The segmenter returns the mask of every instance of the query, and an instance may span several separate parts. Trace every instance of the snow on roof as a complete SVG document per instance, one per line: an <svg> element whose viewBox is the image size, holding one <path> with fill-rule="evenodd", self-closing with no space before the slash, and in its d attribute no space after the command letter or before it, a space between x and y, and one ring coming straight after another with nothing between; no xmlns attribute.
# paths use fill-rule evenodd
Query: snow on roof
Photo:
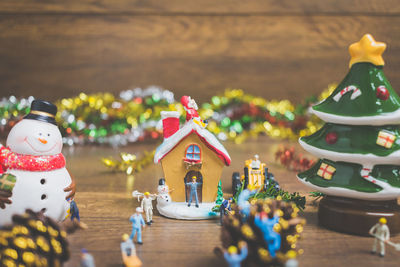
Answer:
<svg viewBox="0 0 400 267"><path fill-rule="evenodd" d="M208 147L214 151L221 160L223 160L226 165L229 166L231 162L231 159L228 153L221 143L219 142L215 136L206 129L197 124L192 120L187 122L175 133L169 137L165 139L161 145L157 148L155 153L154 160L155 163L159 163L162 158L166 155L184 139L192 133L196 133L199 137Z"/></svg>

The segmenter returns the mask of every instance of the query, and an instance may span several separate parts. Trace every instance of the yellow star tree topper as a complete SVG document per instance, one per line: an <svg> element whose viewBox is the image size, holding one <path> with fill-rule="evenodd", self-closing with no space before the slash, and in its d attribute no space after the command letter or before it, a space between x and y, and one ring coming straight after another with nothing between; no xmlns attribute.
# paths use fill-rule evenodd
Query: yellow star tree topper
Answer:
<svg viewBox="0 0 400 267"><path fill-rule="evenodd" d="M369 62L375 65L380 66L384 66L384 61L382 57L382 54L386 48L386 44L382 42L376 42L371 34L365 34L360 41L355 43L351 44L349 48L349 52L351 56L351 61L350 59L349 67L356 63L363 62Z"/></svg>

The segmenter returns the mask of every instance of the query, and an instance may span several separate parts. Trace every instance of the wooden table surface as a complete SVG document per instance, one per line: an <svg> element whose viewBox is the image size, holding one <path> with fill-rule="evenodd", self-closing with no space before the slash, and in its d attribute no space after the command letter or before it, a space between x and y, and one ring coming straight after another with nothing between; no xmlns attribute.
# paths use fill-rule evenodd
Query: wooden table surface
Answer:
<svg viewBox="0 0 400 267"><path fill-rule="evenodd" d="M89 229L75 233L69 237L72 254L70 259L66 266L79 266L80 249L84 247L89 250L95 258L97 267L106 266L122 266L121 254L119 244L123 233L130 233L131 225L128 220L138 203L136 199L132 199L131 194L132 190L156 192L158 180L162 175L161 166L152 164L134 177L128 177L122 173L111 173L100 162L101 157L110 156L118 156L119 152L141 153L145 150L152 150L158 145L154 143L147 143L114 149L107 147L94 147L90 146L71 148L65 148L63 153L67 158L67 168L77 179L77 192L76 199L80 209L81 220L89 225ZM150 227L146 227L143 233L143 246L136 245L138 255L146 266L224 266L224 262L213 254L213 248L220 245L219 237L220 229L216 221L184 221L168 219L160 216L155 209L154 224ZM317 223L316 207L308 204L303 215L308 220L302 238L298 246L304 249L304 254L299 257L300 266L400 266L400 253L390 247L386 247L387 255L383 258L369 254L374 239L337 233L321 228ZM297 181L295 173L286 170L274 161L274 153L282 142L265 137L261 137L255 140L248 140L245 144L237 145L230 143L224 143L232 158L232 165L224 169L222 176L223 189L226 194L230 191L231 177L232 172L237 171L242 172L244 161L255 154L259 154L262 161L266 162L283 188L290 191L298 191L305 195L310 190ZM300 147L295 142L286 144L295 146L300 153ZM400 236L392 238L393 242L400 242Z"/></svg>

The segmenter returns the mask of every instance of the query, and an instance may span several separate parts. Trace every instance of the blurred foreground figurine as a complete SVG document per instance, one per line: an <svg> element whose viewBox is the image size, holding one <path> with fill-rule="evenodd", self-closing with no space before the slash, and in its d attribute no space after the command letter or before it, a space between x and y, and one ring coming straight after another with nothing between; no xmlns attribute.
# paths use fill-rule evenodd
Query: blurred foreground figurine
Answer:
<svg viewBox="0 0 400 267"><path fill-rule="evenodd" d="M240 241L244 241L247 245L248 255L244 262L248 266L283 266L287 264L292 267L296 262L297 255L302 254L302 250L298 249L297 242L301 237L305 220L297 216L299 211L295 204L269 198L263 199L256 199L252 198L257 191L252 189L252 185L248 185L251 187L242 191L238 198L237 204L232 204L232 214L226 215L221 228L221 237L222 249L218 247L213 251L219 256L230 259L226 252L232 246L236 246L240 247ZM231 266L240 266L238 265L228 265Z"/></svg>
<svg viewBox="0 0 400 267"><path fill-rule="evenodd" d="M198 186L199 186L203 183L199 182L196 182L196 176L193 176L192 178L192 182L186 183L186 185L190 187L190 195L188 203L188 207L190 207L192 202L193 196L195 197L195 205L198 209L199 205L197 190Z"/></svg>
<svg viewBox="0 0 400 267"><path fill-rule="evenodd" d="M122 237L121 248L122 257L124 265L127 267L137 267L142 266L142 262L140 260L136 255L136 252L134 244L132 240L130 239L128 234L124 234Z"/></svg>
<svg viewBox="0 0 400 267"><path fill-rule="evenodd" d="M240 243L239 241L240 255L238 252L238 248L235 246L230 246L227 251L224 252L224 258L230 267L239 267L241 266L241 262L247 257L248 253L247 245L245 242L241 241Z"/></svg>
<svg viewBox="0 0 400 267"><path fill-rule="evenodd" d="M141 207L137 207L136 209L136 213L131 216L129 220L132 222L132 231L130 237L130 238L133 242L133 240L136 234L137 238L137 243L139 244L143 244L142 239L142 228L146 227L145 226L145 223L141 213L143 213L143 209Z"/></svg>
<svg viewBox="0 0 400 267"><path fill-rule="evenodd" d="M67 232L71 233L80 228L76 221L65 220L62 224L57 222L46 216L41 212L34 212L31 210L26 210L26 212L12 217L12 224L6 225L0 229L0 266L14 266L18 267L25 266L62 266L69 258L70 254L67 237Z"/></svg>
<svg viewBox="0 0 400 267"><path fill-rule="evenodd" d="M80 221L79 210L77 205L75 201L71 198L69 198L68 201L70 204L70 218L72 221L75 217L78 221Z"/></svg>
<svg viewBox="0 0 400 267"><path fill-rule="evenodd" d="M376 253L377 251L377 244L379 243L380 248L380 252L379 254L382 258L385 254L385 243L389 241L390 235L388 226L386 225L387 221L384 217L380 218L378 223L376 224L370 229L369 234L375 237L371 253Z"/></svg>
<svg viewBox="0 0 400 267"><path fill-rule="evenodd" d="M95 262L93 256L89 253L88 253L87 249L83 248L81 251L81 261L80 266L83 267L95 267Z"/></svg>
<svg viewBox="0 0 400 267"><path fill-rule="evenodd" d="M220 223L222 226L223 222L223 219L226 214L231 214L231 204L233 199L231 198L227 199L229 200L224 200L221 205L220 208Z"/></svg>
<svg viewBox="0 0 400 267"><path fill-rule="evenodd" d="M272 258L276 256L276 251L280 250L281 242L281 238L280 234L274 231L274 226L279 222L280 218L280 216L275 214L271 214L270 216L264 211L262 211L254 216L254 223L261 231L263 235L265 241L268 245L268 250Z"/></svg>
<svg viewBox="0 0 400 267"><path fill-rule="evenodd" d="M27 115L13 127L8 135L6 143L6 147L0 144L0 180L0 226L11 223L13 214L23 214L27 208L37 212L42 211L46 215L57 221L61 221L65 219L70 205L67 201L67 198L73 198L75 191L75 183L66 168L66 160L62 153L62 136L57 126L55 118L57 111L57 107L52 103L40 100L34 100L31 105L30 113Z"/></svg>

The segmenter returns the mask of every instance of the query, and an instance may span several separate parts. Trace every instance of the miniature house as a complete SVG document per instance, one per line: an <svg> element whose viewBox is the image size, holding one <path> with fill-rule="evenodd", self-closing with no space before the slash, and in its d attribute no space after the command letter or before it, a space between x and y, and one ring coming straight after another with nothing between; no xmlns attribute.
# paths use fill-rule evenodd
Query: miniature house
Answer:
<svg viewBox="0 0 400 267"><path fill-rule="evenodd" d="M189 197L189 188L185 184L191 181L194 175L197 182L202 183L198 188L198 192L199 202L214 202L216 197L217 186L221 176L222 169L225 165L229 166L231 160L228 153L216 137L195 120L189 120L179 129L179 113L175 111L161 112L163 127L164 142L157 148L154 158L155 163L161 162L166 182L170 187L175 189L172 196L173 200L177 202L185 202Z"/></svg>

